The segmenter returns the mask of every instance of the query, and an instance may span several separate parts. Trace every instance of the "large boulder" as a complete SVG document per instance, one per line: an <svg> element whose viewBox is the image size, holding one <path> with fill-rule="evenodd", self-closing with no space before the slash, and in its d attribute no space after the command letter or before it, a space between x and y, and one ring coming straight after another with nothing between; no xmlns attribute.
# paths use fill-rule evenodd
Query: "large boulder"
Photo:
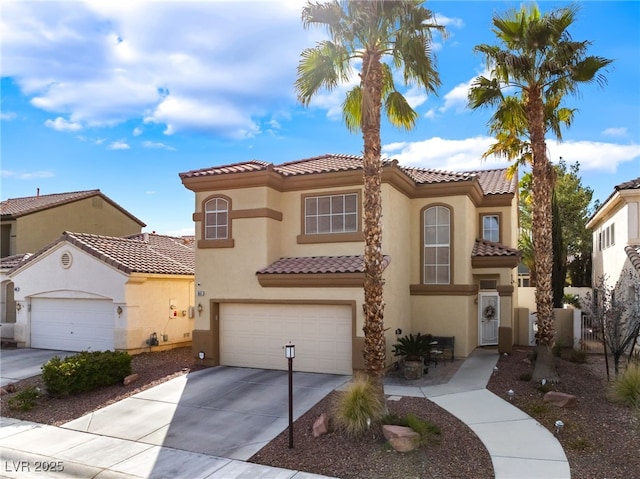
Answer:
<svg viewBox="0 0 640 479"><path fill-rule="evenodd" d="M570 394L554 391L549 391L543 396L543 401L559 407L575 407L577 399L576 396Z"/></svg>
<svg viewBox="0 0 640 479"><path fill-rule="evenodd" d="M392 447L398 452L409 452L418 448L420 444L420 435L409 427L390 425L383 425L383 431L384 437L388 440Z"/></svg>

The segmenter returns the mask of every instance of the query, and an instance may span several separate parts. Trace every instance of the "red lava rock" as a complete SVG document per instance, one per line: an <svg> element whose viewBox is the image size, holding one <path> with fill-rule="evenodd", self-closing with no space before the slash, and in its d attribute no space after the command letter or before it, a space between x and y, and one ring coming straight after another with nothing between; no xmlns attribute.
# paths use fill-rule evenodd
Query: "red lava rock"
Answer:
<svg viewBox="0 0 640 479"><path fill-rule="evenodd" d="M312 428L314 437L318 437L322 435L327 434L329 430L329 420L326 413L322 413L315 421Z"/></svg>
<svg viewBox="0 0 640 479"><path fill-rule="evenodd" d="M125 385L126 386L139 379L139 375L136 373L135 373L125 377L123 380L123 385Z"/></svg>
<svg viewBox="0 0 640 479"><path fill-rule="evenodd" d="M384 437L388 440L392 447L398 452L409 452L418 448L420 441L420 435L409 427L398 426L394 425L383 425L383 431Z"/></svg>

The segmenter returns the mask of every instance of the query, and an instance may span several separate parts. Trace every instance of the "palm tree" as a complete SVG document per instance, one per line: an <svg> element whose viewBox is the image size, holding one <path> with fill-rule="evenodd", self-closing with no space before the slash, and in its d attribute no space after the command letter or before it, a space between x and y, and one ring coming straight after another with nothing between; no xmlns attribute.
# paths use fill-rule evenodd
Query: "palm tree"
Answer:
<svg viewBox="0 0 640 479"><path fill-rule="evenodd" d="M613 61L600 57L586 55L590 42L573 42L567 29L571 26L578 11L577 4L542 15L535 4L528 9L525 5L519 10L512 10L503 16L497 15L493 17L494 32L504 48L483 44L476 46L475 51L484 55L489 72L489 78L482 76L475 79L469 92L469 104L473 109L492 106L503 116L510 113L508 98L516 97L517 101L510 103L521 106L524 120L524 127L531 146L533 213L533 241L536 270L537 341L539 348L538 355L549 358L554 335L551 276L552 272L552 214L551 201L554 181L554 170L547 156L545 133L550 121L549 108L558 108L563 98L568 94L576 94L580 84L594 82L600 85L606 84L606 79L600 71ZM557 376L555 370L544 370L545 365L550 366L552 361L537 361L534 377L547 374L541 377ZM503 91L508 88L517 93L506 98Z"/></svg>
<svg viewBox="0 0 640 479"><path fill-rule="evenodd" d="M404 97L395 87L393 69L399 70L405 84L419 84L429 92L435 92L440 83L431 46L432 30L444 31L442 27L436 25L433 14L422 6L422 1L391 1L377 0L344 1L334 0L327 3L308 3L301 12L304 28L314 25L326 28L330 38L302 51L295 87L299 101L306 106L321 88L330 90L350 79L355 63L361 62L360 83L347 93L343 106L343 115L347 127L351 132L362 131L364 143L363 165L364 187L364 232L365 240L364 263L365 276L364 289L365 337L364 356L367 373L381 389L386 362L386 349L383 319L382 239L381 216L381 110L383 103L388 119L394 126L409 129L414 126L417 116ZM383 57L389 57L389 64L383 61Z"/></svg>

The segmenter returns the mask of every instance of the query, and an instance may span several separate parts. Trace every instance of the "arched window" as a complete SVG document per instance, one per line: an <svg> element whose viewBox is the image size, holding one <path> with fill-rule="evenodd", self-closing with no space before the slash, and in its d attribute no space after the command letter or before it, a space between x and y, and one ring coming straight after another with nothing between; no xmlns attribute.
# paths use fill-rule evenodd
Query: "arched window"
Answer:
<svg viewBox="0 0 640 479"><path fill-rule="evenodd" d="M424 284L450 284L451 275L450 270L451 249L450 245L451 237L451 216L450 211L447 207L441 206L434 206L424 210L423 215L423 220L424 230L423 234L424 242L423 265L423 280Z"/></svg>
<svg viewBox="0 0 640 479"><path fill-rule="evenodd" d="M205 240L210 240L227 239L229 234L229 202L225 198L215 197L208 200L205 204L205 214L204 237Z"/></svg>

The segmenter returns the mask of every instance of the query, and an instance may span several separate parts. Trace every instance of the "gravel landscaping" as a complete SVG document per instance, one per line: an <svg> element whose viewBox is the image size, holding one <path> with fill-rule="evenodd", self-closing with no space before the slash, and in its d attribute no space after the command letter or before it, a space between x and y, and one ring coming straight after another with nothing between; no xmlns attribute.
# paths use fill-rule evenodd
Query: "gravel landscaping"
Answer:
<svg viewBox="0 0 640 479"><path fill-rule="evenodd" d="M379 427L372 427L371 431L359 439L350 439L335 431L315 439L311 432L312 424L320 414L331 410L336 392L325 398L294 423L294 449L288 449L288 431L284 432L251 458L253 462L344 478L488 478L493 477L493 469L486 449L470 429L448 413L426 399L406 397L387 401L390 412L399 416L411 412L440 426L441 434L436 440L410 453L397 453L387 445ZM552 389L576 395L578 404L572 408L559 408L545 404L537 384L522 380L533 368L528 358L529 348L517 348L512 355L499 357L497 374L490 379L488 389L507 400L507 391L512 388L516 393L512 404L524 410L553 432L555 420L562 420L565 425L558 437L565 450L570 464L572 477L620 479L639 477L640 465L639 443L640 431L640 417L630 409L610 402L603 357L589 355L587 364L577 364L564 359L556 359L562 382ZM46 424L59 425L200 367L197 360L192 357L190 347L133 356L132 366L139 379L126 387L120 384L62 399L47 397L40 376L16 383L16 392L2 396L2 415ZM42 393L33 410L25 412L9 409L7 400L28 386L40 387ZM458 360L452 365L432 369L422 382L426 384L446 381L459 364Z"/></svg>

